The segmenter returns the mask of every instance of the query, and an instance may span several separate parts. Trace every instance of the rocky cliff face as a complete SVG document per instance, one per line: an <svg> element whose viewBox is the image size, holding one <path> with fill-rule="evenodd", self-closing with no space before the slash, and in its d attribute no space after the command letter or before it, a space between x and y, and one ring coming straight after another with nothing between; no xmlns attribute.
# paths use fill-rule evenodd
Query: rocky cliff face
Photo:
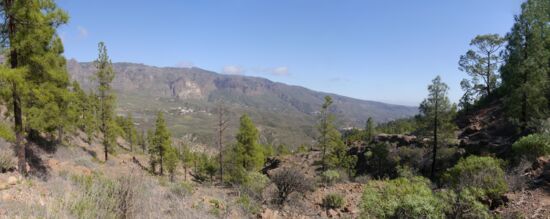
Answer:
<svg viewBox="0 0 550 219"><path fill-rule="evenodd" d="M188 117L184 119L179 115L174 115L173 121L181 130L175 128L176 136L181 135L187 131L194 131L204 129L202 134L210 133L206 129L212 129L213 116L209 116L213 111L214 105L218 100L222 100L230 107L236 118L242 113L249 113L264 132L263 136L267 139L293 144L299 142L293 140L288 141L282 138L299 139L300 143L310 143L314 135L314 122L316 114L322 103L325 95L331 95L335 103L334 111L339 117L340 125L362 127L364 122L368 117L372 117L377 121L385 121L414 115L417 111L416 107L394 105L371 101L366 101L335 95L312 91L302 87L294 86L273 82L262 78L219 74L198 68L162 68L130 63L115 63L114 68L116 75L113 85L118 97L121 112L128 111L145 118L145 123L152 112L159 110L167 111L172 114L170 109L184 108ZM92 78L96 67L91 63L80 63L71 59L68 63L68 69L73 79L78 81L86 90L95 87ZM194 125L193 129L184 126ZM201 112L205 115L196 115Z"/></svg>

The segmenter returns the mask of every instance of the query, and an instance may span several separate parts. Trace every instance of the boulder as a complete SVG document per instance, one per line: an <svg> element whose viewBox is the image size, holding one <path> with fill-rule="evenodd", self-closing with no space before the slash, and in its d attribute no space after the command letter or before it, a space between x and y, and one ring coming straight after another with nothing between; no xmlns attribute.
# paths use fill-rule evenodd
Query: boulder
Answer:
<svg viewBox="0 0 550 219"><path fill-rule="evenodd" d="M17 184L18 180L15 176L10 176L9 178L8 176L7 183L9 185L13 185Z"/></svg>

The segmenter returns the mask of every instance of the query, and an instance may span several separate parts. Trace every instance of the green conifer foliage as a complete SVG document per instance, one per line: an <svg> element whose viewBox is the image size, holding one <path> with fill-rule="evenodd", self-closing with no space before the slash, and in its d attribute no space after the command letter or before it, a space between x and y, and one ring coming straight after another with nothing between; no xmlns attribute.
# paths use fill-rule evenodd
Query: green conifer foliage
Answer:
<svg viewBox="0 0 550 219"><path fill-rule="evenodd" d="M258 144L259 133L254 124L248 115L244 114L240 119L240 126L238 134L236 135L237 143L234 149L235 162L238 166L243 168L248 171L255 171L259 170L262 166L264 161L264 156L263 149L259 143Z"/></svg>
<svg viewBox="0 0 550 219"><path fill-rule="evenodd" d="M171 135L167 128L165 120L162 112L157 113L157 119L156 121L154 135L152 138L152 142L151 146L152 146L151 154L156 154L151 159L157 159L155 163L159 164L160 170L160 175L164 175L164 168L166 164L164 161L167 153L171 150Z"/></svg>
<svg viewBox="0 0 550 219"><path fill-rule="evenodd" d="M7 52L8 66L3 66L0 72L0 79L4 84L4 89L9 90L9 94L4 96L12 106L16 139L15 143L17 154L19 160L18 169L22 174L26 174L26 163L25 146L22 142L24 135L24 129L23 118L26 117L28 129L50 131L61 129L66 125L61 114L67 107L67 88L69 84L68 76L65 69L65 60L63 56L63 46L56 32L57 28L68 21L68 15L56 6L55 2L51 0L29 0L25 1L5 0L0 5L0 10L4 18L0 25L3 30L0 34L1 41Z"/></svg>
<svg viewBox="0 0 550 219"><path fill-rule="evenodd" d="M372 142L374 140L375 134L375 125L373 120L370 116L367 120L365 130L366 135L365 136L365 141L368 143Z"/></svg>
<svg viewBox="0 0 550 219"><path fill-rule="evenodd" d="M431 140L433 145L432 156L432 167L431 174L432 180L435 176L436 160L438 146L439 147L453 137L456 128L452 120L456 112L456 106L450 103L448 96L448 86L443 82L439 76L437 76L428 87L429 95L421 104L419 108L420 114L419 120L423 127L423 134Z"/></svg>
<svg viewBox="0 0 550 219"><path fill-rule="evenodd" d="M515 23L511 31L507 36L508 42L504 57L506 62L502 69L502 79L506 94L504 100L505 105L509 116L518 122L523 130L528 129L528 124L531 120L542 118L548 114L549 104L548 100L550 93L549 85L550 69L550 50L547 49L550 47L550 2L545 0L529 0L523 4L521 14L515 18Z"/></svg>
<svg viewBox="0 0 550 219"><path fill-rule="evenodd" d="M339 163L339 159L331 155L335 149L345 147L345 145L342 141L340 132L335 128L334 123L335 118L333 114L330 113L330 108L333 102L331 96L326 96L324 104L322 106L318 126L319 135L318 142L320 148L322 152L322 167L324 171L330 166Z"/></svg>
<svg viewBox="0 0 550 219"><path fill-rule="evenodd" d="M105 160L108 160L108 153L112 148L115 136L112 129L114 123L113 119L115 98L111 86L112 81L115 76L111 61L108 55L106 46L102 41L98 45L99 54L95 64L97 71L95 75L98 87L97 87L99 107L100 130L103 134L104 138L103 142L104 148L104 154Z"/></svg>

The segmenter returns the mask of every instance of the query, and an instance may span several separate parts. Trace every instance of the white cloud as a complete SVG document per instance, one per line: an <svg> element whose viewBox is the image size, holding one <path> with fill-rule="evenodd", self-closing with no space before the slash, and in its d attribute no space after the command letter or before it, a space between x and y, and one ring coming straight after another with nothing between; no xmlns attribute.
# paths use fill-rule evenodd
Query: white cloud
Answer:
<svg viewBox="0 0 550 219"><path fill-rule="evenodd" d="M269 71L272 75L279 76L288 76L289 74L289 72L288 67L284 66L282 66L274 68Z"/></svg>
<svg viewBox="0 0 550 219"><path fill-rule="evenodd" d="M88 30L85 28L81 26L77 26L78 34L80 38L86 38L89 34Z"/></svg>
<svg viewBox="0 0 550 219"><path fill-rule="evenodd" d="M183 68L190 68L194 67L194 63L189 61L181 61L177 63L176 66L176 67Z"/></svg>
<svg viewBox="0 0 550 219"><path fill-rule="evenodd" d="M244 69L243 68L239 66L229 65L230 66L225 66L222 71L224 74L237 75L242 75L244 73Z"/></svg>

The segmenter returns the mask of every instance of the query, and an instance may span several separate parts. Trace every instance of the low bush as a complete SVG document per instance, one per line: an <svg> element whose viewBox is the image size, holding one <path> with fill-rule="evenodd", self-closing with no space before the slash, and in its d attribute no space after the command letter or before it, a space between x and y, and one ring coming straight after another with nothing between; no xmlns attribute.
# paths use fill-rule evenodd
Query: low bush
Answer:
<svg viewBox="0 0 550 219"><path fill-rule="evenodd" d="M328 209L337 209L343 207L344 203L344 200L342 195L333 193L334 194L329 194L324 197L322 201L323 208L324 207Z"/></svg>
<svg viewBox="0 0 550 219"><path fill-rule="evenodd" d="M429 181L422 177L414 177L410 179L406 178L398 178L391 180L371 181L365 185L360 206L362 218L443 218L444 214L443 204L437 196L431 190Z"/></svg>
<svg viewBox="0 0 550 219"><path fill-rule="evenodd" d="M490 213L489 208L480 201L484 195L482 190L473 188L468 188L461 190L458 194L454 191L445 189L438 192L437 194L441 200L444 205L444 211L447 218L492 218Z"/></svg>
<svg viewBox="0 0 550 219"><path fill-rule="evenodd" d="M173 194L179 197L184 197L189 195L193 193L194 188L193 185L187 182L182 182L180 183L175 183L171 185L170 190L172 193Z"/></svg>
<svg viewBox="0 0 550 219"><path fill-rule="evenodd" d="M246 194L242 194L237 200L237 202L241 207L244 211L250 215L256 215L261 212L261 207L260 203L251 198Z"/></svg>
<svg viewBox="0 0 550 219"><path fill-rule="evenodd" d="M219 217L220 217L224 210L225 210L223 202L219 200L215 199L210 199L209 202L211 206L210 213L211 213Z"/></svg>
<svg viewBox="0 0 550 219"><path fill-rule="evenodd" d="M340 175L338 171L334 170L325 170L321 175L321 176L323 183L328 184L326 185L331 185L338 181L340 179Z"/></svg>
<svg viewBox="0 0 550 219"><path fill-rule="evenodd" d="M139 185L140 180L130 176L124 176L114 180L102 176L97 174L86 176L73 176L72 180L80 189L81 194L77 195L71 204L70 209L71 213L75 215L79 218L131 218L135 217L140 208L139 203L139 192L143 190Z"/></svg>
<svg viewBox="0 0 550 219"><path fill-rule="evenodd" d="M13 154L8 151L0 151L0 173L4 173L5 172L14 170L16 166L16 163L13 156L11 155Z"/></svg>
<svg viewBox="0 0 550 219"><path fill-rule="evenodd" d="M452 168L451 168L445 173L444 178L448 185L457 191L461 191L468 188L474 188L479 189L491 200L500 200L502 195L508 191L508 187L505 178L505 173L502 167L504 163L500 160L490 157L469 156L468 158L462 159Z"/></svg>
<svg viewBox="0 0 550 219"><path fill-rule="evenodd" d="M292 193L303 193L311 189L312 187L311 179L308 179L303 173L298 170L294 168L286 168L279 170L272 175L271 180L275 185L277 189L276 196L276 203L280 205L284 204L284 203Z"/></svg>
<svg viewBox="0 0 550 219"><path fill-rule="evenodd" d="M0 137L9 142L14 142L15 140L15 134L11 128L9 126L2 122L0 122Z"/></svg>
<svg viewBox="0 0 550 219"><path fill-rule="evenodd" d="M512 145L512 149L515 155L520 158L523 157L529 160L534 160L541 156L550 155L550 134L532 134L521 138Z"/></svg>
<svg viewBox="0 0 550 219"><path fill-rule="evenodd" d="M234 185L240 192L246 195L250 198L257 200L263 200L263 192L266 187L270 184L270 179L265 175L261 173L257 172L243 172L241 180L239 180L239 184Z"/></svg>

